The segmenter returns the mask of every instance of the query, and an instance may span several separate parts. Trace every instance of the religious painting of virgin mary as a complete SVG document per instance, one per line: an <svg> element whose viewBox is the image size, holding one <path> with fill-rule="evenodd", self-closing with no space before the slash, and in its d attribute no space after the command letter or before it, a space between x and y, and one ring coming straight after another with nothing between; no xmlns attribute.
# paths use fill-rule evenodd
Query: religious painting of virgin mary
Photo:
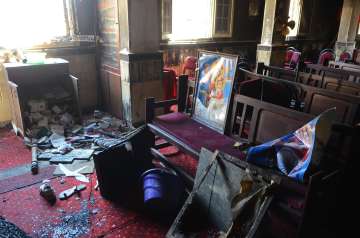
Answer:
<svg viewBox="0 0 360 238"><path fill-rule="evenodd" d="M224 134L227 114L231 97L232 89L237 67L237 56L212 52L203 51L199 51L198 64L199 70L197 75L196 94L193 117L212 128Z"/></svg>

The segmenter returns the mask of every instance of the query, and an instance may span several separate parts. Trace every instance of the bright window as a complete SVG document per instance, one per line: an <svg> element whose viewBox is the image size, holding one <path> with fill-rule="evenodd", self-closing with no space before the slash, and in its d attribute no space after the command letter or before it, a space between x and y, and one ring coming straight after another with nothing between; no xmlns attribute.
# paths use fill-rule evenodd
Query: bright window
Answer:
<svg viewBox="0 0 360 238"><path fill-rule="evenodd" d="M0 29L1 33L0 42L0 47L13 48L26 48L50 42L54 38L68 35L67 34L67 26L65 14L64 0L0 0L0 7L1 11L0 16Z"/></svg>
<svg viewBox="0 0 360 238"><path fill-rule="evenodd" d="M292 30L291 28L288 36L297 36L298 32L299 32L299 28L301 17L302 0L290 0L289 13L289 20L291 20L295 21L295 26Z"/></svg>
<svg viewBox="0 0 360 238"><path fill-rule="evenodd" d="M206 39L216 37L231 37L232 31L233 5L233 0L163 0L162 5L163 23L162 21L163 37L172 41Z"/></svg>

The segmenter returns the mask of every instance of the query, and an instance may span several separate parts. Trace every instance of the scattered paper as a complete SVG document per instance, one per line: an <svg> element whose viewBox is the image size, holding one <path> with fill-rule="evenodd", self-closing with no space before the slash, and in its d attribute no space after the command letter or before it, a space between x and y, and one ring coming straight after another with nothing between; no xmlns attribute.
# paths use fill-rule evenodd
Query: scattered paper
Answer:
<svg viewBox="0 0 360 238"><path fill-rule="evenodd" d="M89 181L89 179L84 175L79 172L81 171L87 167L88 166L84 166L76 170L72 171L66 168L63 164L59 164L59 168L63 171L66 177L74 177L78 180L82 182L84 182L88 183Z"/></svg>

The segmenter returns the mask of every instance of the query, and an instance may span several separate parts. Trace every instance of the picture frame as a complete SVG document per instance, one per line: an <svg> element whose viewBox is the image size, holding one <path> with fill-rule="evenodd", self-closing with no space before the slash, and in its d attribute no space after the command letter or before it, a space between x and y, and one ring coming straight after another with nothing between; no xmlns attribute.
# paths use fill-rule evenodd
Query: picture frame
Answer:
<svg viewBox="0 0 360 238"><path fill-rule="evenodd" d="M229 106L231 101L234 82L236 75L238 59L237 55L207 51L203 50L198 50L198 69L196 77L195 92L195 98L192 111L192 117L196 120L223 134L224 134L226 125L227 115L229 110Z"/></svg>

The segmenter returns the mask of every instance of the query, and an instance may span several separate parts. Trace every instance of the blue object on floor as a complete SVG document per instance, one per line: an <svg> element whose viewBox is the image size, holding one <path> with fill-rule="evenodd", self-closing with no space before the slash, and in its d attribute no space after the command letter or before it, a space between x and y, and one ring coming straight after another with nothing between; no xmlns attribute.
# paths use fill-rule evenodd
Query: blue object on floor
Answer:
<svg viewBox="0 0 360 238"><path fill-rule="evenodd" d="M143 183L144 199L144 203L147 208L152 211L156 213L171 213L178 209L182 205L181 203L183 200L185 188L183 181L176 175L163 168L156 168L145 171L141 177Z"/></svg>

